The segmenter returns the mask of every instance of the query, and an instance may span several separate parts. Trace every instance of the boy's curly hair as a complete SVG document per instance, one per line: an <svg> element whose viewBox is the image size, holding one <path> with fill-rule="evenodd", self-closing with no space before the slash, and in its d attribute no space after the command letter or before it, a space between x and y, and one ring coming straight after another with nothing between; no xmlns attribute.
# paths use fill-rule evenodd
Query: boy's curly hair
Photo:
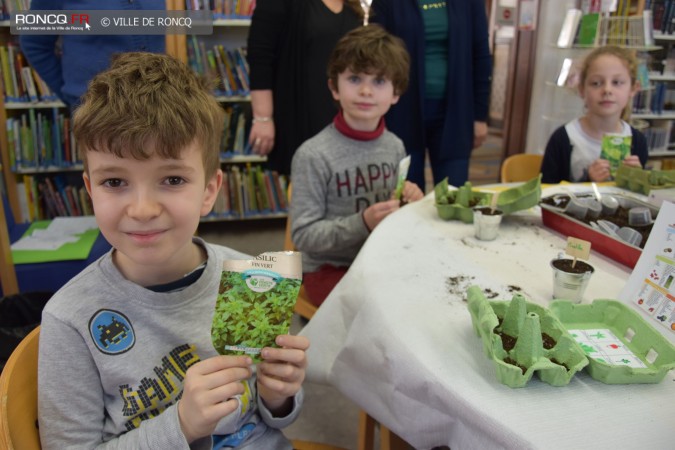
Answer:
<svg viewBox="0 0 675 450"><path fill-rule="evenodd" d="M86 166L86 153L92 151L108 152L120 157L129 157L139 160L145 160L157 155L162 158L178 159L182 151L196 140L202 148L202 159L207 181L219 167L219 150L224 121L224 112L211 93L206 81L198 77L187 65L168 55L142 52L116 54L110 68L94 77L73 117L73 130L78 146L84 150L82 156Z"/></svg>
<svg viewBox="0 0 675 450"><path fill-rule="evenodd" d="M400 95L407 89L409 78L410 58L403 41L384 30L381 26L374 24L359 27L349 32L338 41L328 61L327 76L336 88L339 74L348 69L355 73L367 73L382 76L392 81L396 95Z"/></svg>

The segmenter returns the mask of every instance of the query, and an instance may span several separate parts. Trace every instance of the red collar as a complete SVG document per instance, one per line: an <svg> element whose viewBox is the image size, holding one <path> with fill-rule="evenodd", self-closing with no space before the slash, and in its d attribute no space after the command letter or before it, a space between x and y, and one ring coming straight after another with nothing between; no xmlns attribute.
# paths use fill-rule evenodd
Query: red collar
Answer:
<svg viewBox="0 0 675 450"><path fill-rule="evenodd" d="M355 130L349 126L345 120L341 109L335 117L333 122L336 129L342 134L354 140L365 141L373 140L380 137L383 133L385 129L385 125L384 118L382 117L376 129L372 131L363 131Z"/></svg>

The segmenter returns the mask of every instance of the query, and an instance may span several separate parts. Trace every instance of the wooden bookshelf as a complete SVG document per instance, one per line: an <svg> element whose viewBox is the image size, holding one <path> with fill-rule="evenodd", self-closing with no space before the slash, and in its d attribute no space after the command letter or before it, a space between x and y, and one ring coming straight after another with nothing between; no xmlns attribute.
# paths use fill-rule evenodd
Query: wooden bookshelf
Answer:
<svg viewBox="0 0 675 450"><path fill-rule="evenodd" d="M26 180L35 180L35 186L46 178L53 180L63 178L73 180L78 177L83 168L80 162L76 160L60 163L49 161L21 164L16 164L16 157L10 157L10 143L6 125L8 118L20 118L23 114L48 115L57 109L67 113L67 107L57 99L46 101L5 101L5 96L0 96L0 118L2 122L0 129L0 165L12 213L18 222L27 220L26 208L27 198L31 197L29 193L24 194L22 184ZM230 138L225 146L221 159L224 171L229 174L232 166L239 166L238 170L242 177L252 171L259 172L257 168L266 162L266 158L255 155L247 154L246 141L251 118L249 90L247 84L229 93L220 91L214 93L218 101L228 113L241 115L245 120L234 119L239 126L232 126ZM251 210L227 211L221 214L212 214L203 220L210 222L220 220L261 220L286 217L285 203L285 192L274 192L271 197L268 189L260 193L261 186L242 184L242 189L253 188L253 192L247 194L249 198L245 206L257 206L258 202L264 203L270 207ZM215 45L223 45L223 49L234 51L244 46L250 24L250 17L243 17L239 14L231 17L218 16L214 21L215 32L210 42L203 44L205 48L211 48ZM183 35L166 35L166 48L168 53L190 64L188 56L188 41L191 37ZM9 21L0 21L0 45L6 45L11 39L9 32ZM181 10L185 8L185 2L180 0L167 0L167 10ZM233 61L239 60L246 55L232 53Z"/></svg>

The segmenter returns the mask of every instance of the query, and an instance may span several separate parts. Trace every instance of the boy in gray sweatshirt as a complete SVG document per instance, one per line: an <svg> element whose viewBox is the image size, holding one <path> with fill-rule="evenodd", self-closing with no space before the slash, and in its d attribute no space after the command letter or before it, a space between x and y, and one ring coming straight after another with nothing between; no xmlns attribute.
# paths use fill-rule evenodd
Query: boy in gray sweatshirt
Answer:
<svg viewBox="0 0 675 450"><path fill-rule="evenodd" d="M350 31L338 42L328 62L328 85L334 99L340 104L340 110L332 123L315 136L303 143L294 155L291 172L293 191L290 210L292 239L297 249L303 253L303 284L311 302L319 306L348 269L371 231L387 216L399 208L400 200L391 198L397 183L399 162L406 156L402 141L386 129L383 116L407 88L409 67L409 56L402 42L377 25L371 25ZM423 192L414 184L406 181L402 193L403 203L423 198Z"/></svg>
<svg viewBox="0 0 675 450"><path fill-rule="evenodd" d="M299 414L309 341L305 337L285 335L276 337L277 348L263 348L261 363L253 367L249 356L219 356L212 343L211 330L224 260L248 257L227 247L211 245L194 236L201 216L210 213L223 181L218 157L224 113L208 89L186 65L167 55L144 53L119 54L110 69L94 77L74 117L74 133L85 160L84 183L92 199L97 223L113 249L70 281L54 295L44 310L40 335L38 373L39 430L43 449L207 449L224 447L242 449L292 449L279 429L291 423Z"/></svg>

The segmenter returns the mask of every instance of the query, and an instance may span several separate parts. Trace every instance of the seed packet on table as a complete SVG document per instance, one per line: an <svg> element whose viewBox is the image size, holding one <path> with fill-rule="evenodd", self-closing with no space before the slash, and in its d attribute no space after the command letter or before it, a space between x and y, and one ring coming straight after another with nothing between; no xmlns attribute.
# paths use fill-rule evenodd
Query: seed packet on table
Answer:
<svg viewBox="0 0 675 450"><path fill-rule="evenodd" d="M257 363L261 361L260 353L264 347L277 347L275 340L276 336L288 333L291 318L302 281L302 262L301 253L297 252L284 251L263 253L251 260L229 260L224 262L211 332L213 345L220 354L240 355L247 354Z"/></svg>

